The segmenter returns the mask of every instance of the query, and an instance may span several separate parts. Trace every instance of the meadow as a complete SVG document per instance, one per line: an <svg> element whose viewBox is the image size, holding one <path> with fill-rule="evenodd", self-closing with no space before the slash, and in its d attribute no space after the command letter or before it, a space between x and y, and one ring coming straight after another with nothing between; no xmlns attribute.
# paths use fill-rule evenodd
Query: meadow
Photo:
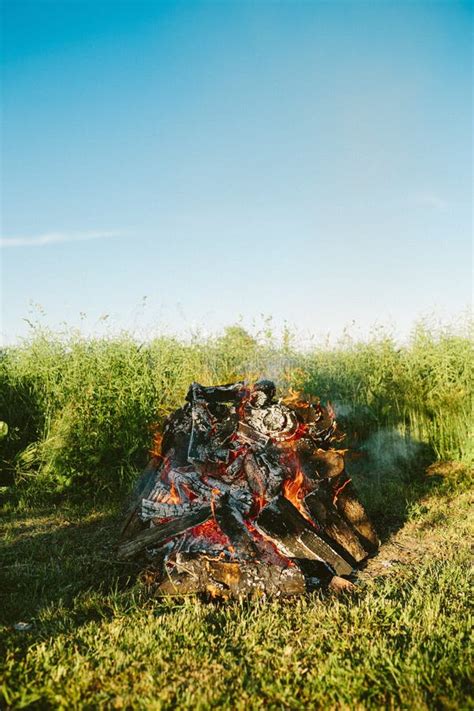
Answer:
<svg viewBox="0 0 474 711"><path fill-rule="evenodd" d="M184 341L165 336L141 344L128 335L92 340L71 332L65 336L38 330L25 342L0 353L0 429L1 563L0 700L5 708L390 708L472 708L469 636L471 629L469 546L472 524L469 504L474 450L472 443L472 323L456 329L416 326L409 341L402 345L381 330L364 342L345 337L338 344L299 351L288 332L277 340L270 331L252 335L235 325L217 337ZM193 599L154 600L132 564L117 563L114 553L122 506L148 456L154 434L168 414L181 404L191 381L212 384L262 377L275 378L282 393L291 388L331 401L351 452L347 466L382 538L382 551L361 574L355 595L338 599L316 594L294 601L246 601L225 605Z"/></svg>

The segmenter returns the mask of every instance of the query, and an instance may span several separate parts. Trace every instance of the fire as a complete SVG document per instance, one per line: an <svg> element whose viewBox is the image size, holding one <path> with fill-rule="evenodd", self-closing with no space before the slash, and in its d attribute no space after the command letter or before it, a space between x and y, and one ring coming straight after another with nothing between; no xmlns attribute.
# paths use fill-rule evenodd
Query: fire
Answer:
<svg viewBox="0 0 474 711"><path fill-rule="evenodd" d="M291 406L299 408L310 408L310 403L308 399L303 399L303 395L299 392L293 389L294 388L289 388L288 394L282 399L282 403L288 406Z"/></svg>
<svg viewBox="0 0 474 711"><path fill-rule="evenodd" d="M267 502L267 501L263 493L256 493L258 494L254 494L254 501L255 515L258 515L262 509L263 509Z"/></svg>
<svg viewBox="0 0 474 711"><path fill-rule="evenodd" d="M266 593L290 595L314 585L314 580L320 578L318 559L321 564L322 581L336 575L348 575L352 570L352 561L361 562L377 547L377 539L361 505L343 506L349 482L344 467L344 450L335 449L342 437L337 433L334 411L330 403L322 405L319 398L304 394L304 377L299 379L302 392L290 388L284 399L278 399L275 384L263 378L252 386L242 382L206 387L195 382L191 385L184 405L166 420L163 437L154 427L150 429L153 459L145 472L140 498L132 513L127 514L119 554L125 560L146 552L154 557L161 591L183 594L196 591L227 598ZM365 547L357 534L359 522L364 526ZM350 562L344 557L344 549L349 554Z"/></svg>
<svg viewBox="0 0 474 711"><path fill-rule="evenodd" d="M304 423L299 423L297 427L293 432L287 439L286 442L284 441L281 442L281 448L291 448L294 442L306 436L308 429L308 425Z"/></svg>
<svg viewBox="0 0 474 711"><path fill-rule="evenodd" d="M170 503L177 504L181 503L181 498L179 493L174 483L171 480L170 485L170 493L169 497Z"/></svg>
<svg viewBox="0 0 474 711"><path fill-rule="evenodd" d="M211 493L211 497L210 502L212 514L214 519L216 519L216 500L220 497L220 493L219 489L215 488L212 488Z"/></svg>
<svg viewBox="0 0 474 711"><path fill-rule="evenodd" d="M151 457L162 458L162 443L163 437L162 433L157 430L155 430L153 434L152 445L150 451Z"/></svg>
<svg viewBox="0 0 474 711"><path fill-rule="evenodd" d="M347 485L351 482L351 478L348 478L342 485L337 488L334 494L333 499L333 505L335 505L337 501L339 495Z"/></svg>
<svg viewBox="0 0 474 711"><path fill-rule="evenodd" d="M300 512L306 519L312 522L304 503L304 498L306 494L305 487L305 475L299 467L295 476L291 479L286 479L283 483L283 489L282 487L283 494Z"/></svg>
<svg viewBox="0 0 474 711"><path fill-rule="evenodd" d="M191 529L190 534L192 538L204 540L212 544L217 544L225 546L229 546L230 542L227 536L221 530L214 518L213 518Z"/></svg>

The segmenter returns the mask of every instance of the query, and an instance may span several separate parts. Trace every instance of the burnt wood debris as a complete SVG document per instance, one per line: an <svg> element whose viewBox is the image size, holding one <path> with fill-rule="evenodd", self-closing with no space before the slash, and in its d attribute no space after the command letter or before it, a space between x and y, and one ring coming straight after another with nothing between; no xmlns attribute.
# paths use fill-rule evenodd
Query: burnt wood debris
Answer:
<svg viewBox="0 0 474 711"><path fill-rule="evenodd" d="M145 577L159 595L203 593L223 599L252 595L289 596L329 585L335 576L349 578L379 546L378 537L345 470L344 451L337 448L342 438L338 431L331 405L324 406L315 398L302 399L295 393L277 400L274 382L261 380L251 386L243 382L211 387L194 383L190 386L184 406L167 418L163 430L160 451L155 453L138 484L125 519L118 548L118 557L123 560L135 559L145 564Z"/></svg>

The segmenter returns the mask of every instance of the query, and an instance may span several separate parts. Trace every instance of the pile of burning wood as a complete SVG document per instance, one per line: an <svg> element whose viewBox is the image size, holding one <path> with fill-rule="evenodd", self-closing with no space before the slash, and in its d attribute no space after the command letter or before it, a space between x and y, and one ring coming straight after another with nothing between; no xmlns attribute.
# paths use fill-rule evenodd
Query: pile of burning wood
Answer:
<svg viewBox="0 0 474 711"><path fill-rule="evenodd" d="M250 387L242 382L208 388L193 382L186 397L187 403L166 420L161 441L161 452L151 460L140 482L125 521L118 550L120 559L142 558L148 561L147 578L153 580L159 594L205 593L224 598L253 594L292 595L326 585L343 588L347 579L378 547L377 535L345 471L343 452L336 448L340 438L331 406L324 407L315 399L301 399L295 394L277 401L274 382L262 380Z"/></svg>

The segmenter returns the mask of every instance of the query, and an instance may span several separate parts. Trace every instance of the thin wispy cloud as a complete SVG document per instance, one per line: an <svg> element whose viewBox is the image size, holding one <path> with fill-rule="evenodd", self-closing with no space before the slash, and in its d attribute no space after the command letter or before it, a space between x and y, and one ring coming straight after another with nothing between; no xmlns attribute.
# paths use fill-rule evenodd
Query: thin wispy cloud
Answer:
<svg viewBox="0 0 474 711"><path fill-rule="evenodd" d="M33 236L21 236L17 237L5 236L0 236L0 247L4 248L33 247L42 247L55 244L86 241L88 240L107 239L119 237L122 233L115 231L90 231L86 232L54 232Z"/></svg>

